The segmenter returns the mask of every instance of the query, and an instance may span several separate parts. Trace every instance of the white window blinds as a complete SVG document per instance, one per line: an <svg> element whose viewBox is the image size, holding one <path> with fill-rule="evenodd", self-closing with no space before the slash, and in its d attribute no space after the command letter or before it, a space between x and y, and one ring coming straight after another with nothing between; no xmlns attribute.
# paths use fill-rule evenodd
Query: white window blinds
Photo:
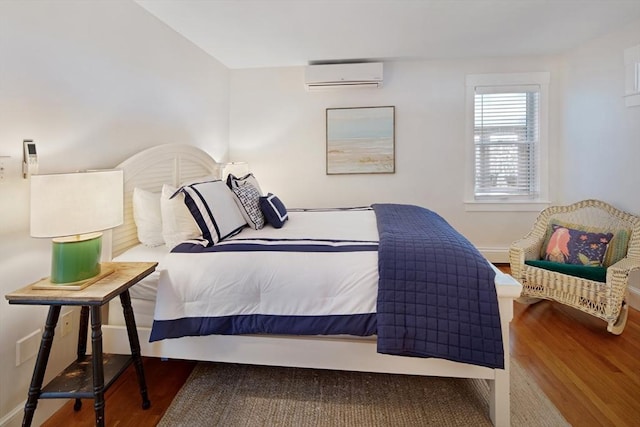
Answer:
<svg viewBox="0 0 640 427"><path fill-rule="evenodd" d="M476 199L502 197L534 198L538 196L537 179L537 147L539 143L539 109L540 87L535 84L525 86L489 86L475 87L474 106L475 181L474 192Z"/></svg>

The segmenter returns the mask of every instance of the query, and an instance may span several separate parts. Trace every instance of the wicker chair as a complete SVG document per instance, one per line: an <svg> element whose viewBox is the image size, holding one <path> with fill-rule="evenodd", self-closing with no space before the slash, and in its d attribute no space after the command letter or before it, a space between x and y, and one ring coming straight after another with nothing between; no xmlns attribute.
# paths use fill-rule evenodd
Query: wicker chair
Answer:
<svg viewBox="0 0 640 427"><path fill-rule="evenodd" d="M575 308L608 322L607 330L616 335L621 334L625 326L628 313L626 299L628 283L632 283L634 287L640 287L640 217L623 212L602 201L594 200L585 200L568 206L555 206L547 208L540 213L532 230L522 239L511 244L509 255L512 275L523 284L523 289L519 302L529 304L545 299L553 300ZM621 232L629 238L621 259L606 268L606 282L601 282L577 277L525 264L526 260L539 260L545 240L549 235L549 225L552 221L575 224L612 233Z"/></svg>

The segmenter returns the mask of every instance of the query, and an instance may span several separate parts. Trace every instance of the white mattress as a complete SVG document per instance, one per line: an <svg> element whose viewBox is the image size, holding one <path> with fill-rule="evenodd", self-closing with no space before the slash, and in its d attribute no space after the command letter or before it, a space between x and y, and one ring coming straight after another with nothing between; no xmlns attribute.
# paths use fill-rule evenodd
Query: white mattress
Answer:
<svg viewBox="0 0 640 427"><path fill-rule="evenodd" d="M159 276L162 261L169 250L166 246L148 247L141 244L133 247L114 259L115 262L127 262L154 261L160 263L155 272L144 278L129 289L137 327L151 327L153 320L153 316ZM110 301L108 323L111 325L125 325L122 309L119 298Z"/></svg>

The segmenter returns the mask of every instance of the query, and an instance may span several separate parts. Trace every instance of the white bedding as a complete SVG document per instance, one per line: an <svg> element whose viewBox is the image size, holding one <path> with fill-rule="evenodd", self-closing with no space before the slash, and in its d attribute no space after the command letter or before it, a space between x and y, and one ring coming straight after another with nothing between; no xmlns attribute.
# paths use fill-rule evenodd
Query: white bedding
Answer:
<svg viewBox="0 0 640 427"><path fill-rule="evenodd" d="M139 299L155 301L159 275L162 268L162 261L169 252L169 249L165 246L148 247L141 244L130 249L112 260L116 262L158 262L159 264L154 272L140 281L135 285L130 288L130 295L132 299Z"/></svg>
<svg viewBox="0 0 640 427"><path fill-rule="evenodd" d="M217 301L226 299L227 304L214 309L217 314L238 314L237 296L240 292L238 286L248 285L254 288L248 292L249 298L242 307L240 314L309 314L313 315L375 313L378 276L376 251L350 253L348 259L342 253L288 253L286 260L277 253L259 252L254 254L253 261L247 264L245 252L241 260L232 253L202 254L170 253L166 246L149 247L139 244L113 259L120 262L159 261L156 271L131 288L130 292L137 325L147 327L152 325L155 310L157 319L168 319L184 317L209 306L203 299L215 292ZM303 243L313 243L317 240L339 240L362 242L377 242L378 238L375 215L371 210L347 210L343 211L290 212L286 226L280 229L267 226L261 230L245 229L227 243L248 242L258 238L264 244L266 239L304 239ZM109 323L113 325L125 325L118 299L110 306ZM193 303L163 305L156 310L156 301L160 276L165 283L162 293L164 301L178 301L184 298ZM194 280L200 284L198 290L186 290ZM204 271L202 257L213 258ZM309 264L310 255L313 255L313 264ZM273 272L265 275L265 268ZM315 281L318 286L308 286ZM342 264L342 270L336 263Z"/></svg>
<svg viewBox="0 0 640 427"><path fill-rule="evenodd" d="M260 230L245 229L239 234L213 246L222 248L229 245L257 244L262 245L318 245L338 247L356 244L372 246L375 250L336 252L255 251L206 253L172 253L165 257L161 266L155 320L169 320L190 317L215 317L233 315L334 315L375 313L378 281L377 247L378 236L375 215L371 210L338 211L290 212L286 225L281 230L268 226Z"/></svg>
<svg viewBox="0 0 640 427"><path fill-rule="evenodd" d="M140 281L129 289L131 299L137 326L150 327L152 326L158 282L162 261L169 252L169 249L165 246L148 247L144 245L140 244L131 248L119 256L114 258L113 261L120 262L131 262L152 261L159 262L159 265L154 272ZM116 298L109 303L109 310L108 323L112 325L125 325L120 299Z"/></svg>

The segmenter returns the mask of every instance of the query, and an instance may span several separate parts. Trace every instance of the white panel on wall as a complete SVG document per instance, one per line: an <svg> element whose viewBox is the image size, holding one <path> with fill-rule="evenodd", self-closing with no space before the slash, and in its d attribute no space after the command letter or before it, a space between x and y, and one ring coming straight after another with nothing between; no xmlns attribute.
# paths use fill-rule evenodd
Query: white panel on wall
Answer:
<svg viewBox="0 0 640 427"><path fill-rule="evenodd" d="M625 76L625 104L627 107L640 106L640 45L630 47L624 50Z"/></svg>

